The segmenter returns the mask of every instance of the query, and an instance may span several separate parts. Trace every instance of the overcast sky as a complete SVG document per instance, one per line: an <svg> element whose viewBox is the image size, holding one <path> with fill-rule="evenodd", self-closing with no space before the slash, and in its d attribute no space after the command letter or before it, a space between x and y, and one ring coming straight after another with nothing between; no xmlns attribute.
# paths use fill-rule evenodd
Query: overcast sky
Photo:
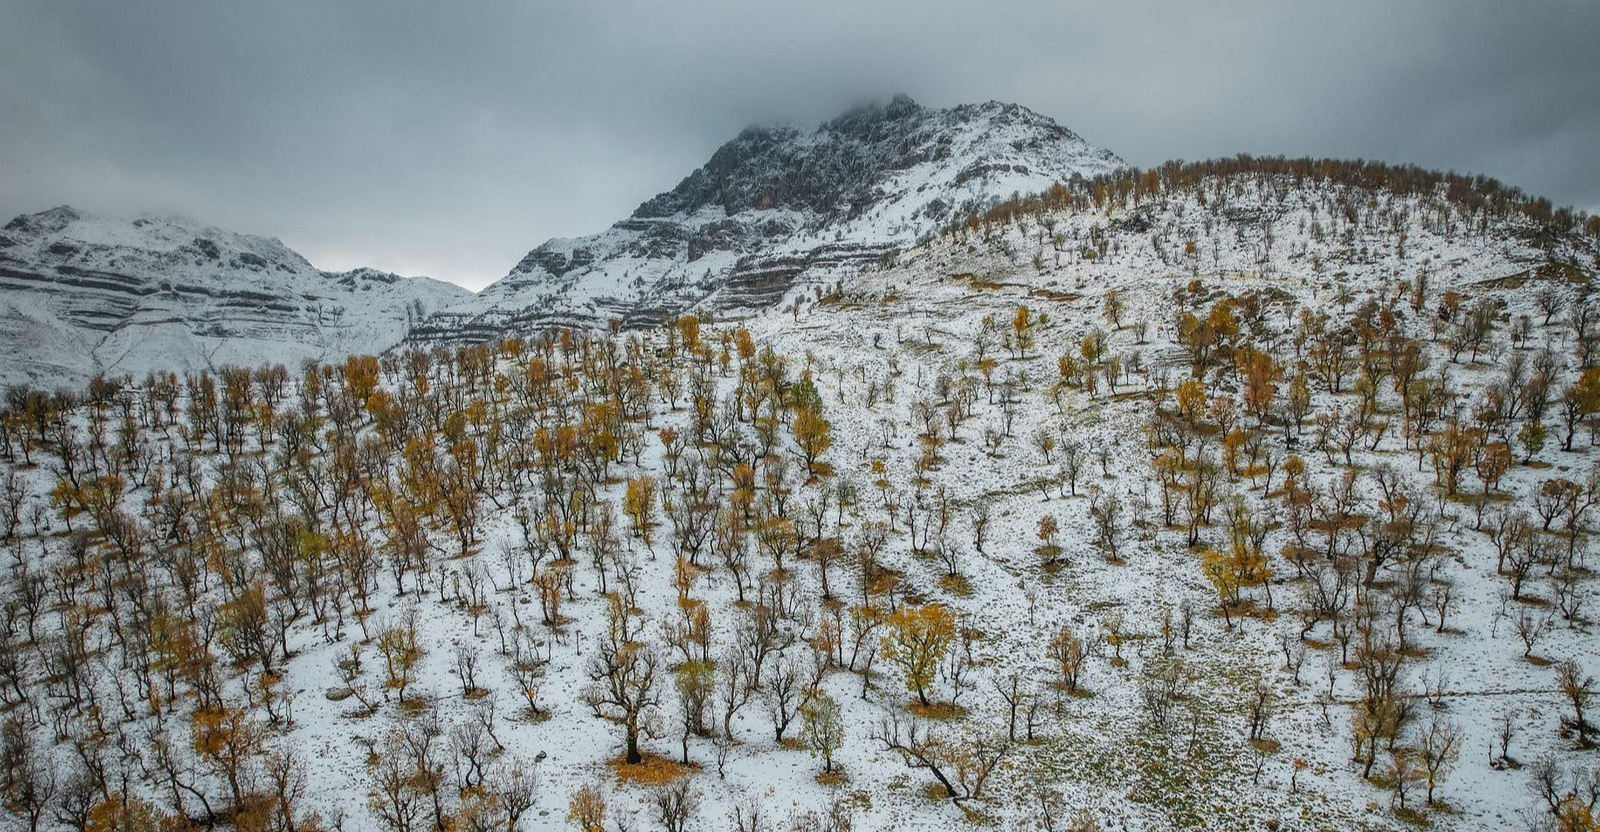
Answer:
<svg viewBox="0 0 1600 832"><path fill-rule="evenodd" d="M1324 0L1062 2L802 0L571 0L564 2L396 0L188 0L0 0L0 213L7 217L64 203L103 213L171 212L241 231L280 237L324 269L368 265L480 287L502 276L528 250L550 237L598 232L702 163L719 144L751 121L818 122L852 104L905 92L929 106L996 99L1028 105L1138 165L1239 153L1364 157L1489 174L1561 203L1600 212L1600 2L1585 0Z"/></svg>

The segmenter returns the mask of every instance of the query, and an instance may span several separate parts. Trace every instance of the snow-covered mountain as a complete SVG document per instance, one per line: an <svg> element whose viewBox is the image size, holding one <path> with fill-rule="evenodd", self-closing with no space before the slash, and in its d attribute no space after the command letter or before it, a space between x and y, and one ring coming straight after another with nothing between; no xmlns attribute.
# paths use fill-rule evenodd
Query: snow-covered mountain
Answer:
<svg viewBox="0 0 1600 832"><path fill-rule="evenodd" d="M91 216L66 206L13 219L0 232L0 350L10 358L0 368L0 385L79 386L97 373L140 376L153 369L179 371L227 365L295 364L304 359L382 352L401 341L410 326L430 313L471 295L464 288L432 279L403 277L367 268L341 273L320 271L277 239L240 234L177 218L148 216L125 220Z"/></svg>
<svg viewBox="0 0 1600 832"><path fill-rule="evenodd" d="M170 217L102 218L65 207L13 219L0 233L0 346L16 359L0 368L0 385L77 386L99 373L141 375L152 369L176 370L383 352L404 341L423 346L481 341L556 325L653 324L689 308L739 313L778 306L795 287L837 280L910 246L961 215L1016 195L1119 170L1125 163L1047 118L1017 105L994 102L934 110L901 96L884 105L860 107L811 129L783 126L750 127L716 151L705 165L601 234L546 242L478 296L450 284L363 269L345 273L322 272L280 242Z"/></svg>
<svg viewBox="0 0 1600 832"><path fill-rule="evenodd" d="M550 240L529 253L508 275L468 301L431 318L413 337L422 344L473 341L555 325L598 325L618 317L626 326L649 325L688 308L749 312L779 304L795 285L835 279L918 241L958 216L1015 194L1039 191L1058 183L1112 172L1126 166L1116 155L1093 146L1050 119L1016 105L994 102L943 109L926 108L901 95L887 105L860 107L809 130L788 126L750 127L722 146L702 167L607 230L588 237Z"/></svg>

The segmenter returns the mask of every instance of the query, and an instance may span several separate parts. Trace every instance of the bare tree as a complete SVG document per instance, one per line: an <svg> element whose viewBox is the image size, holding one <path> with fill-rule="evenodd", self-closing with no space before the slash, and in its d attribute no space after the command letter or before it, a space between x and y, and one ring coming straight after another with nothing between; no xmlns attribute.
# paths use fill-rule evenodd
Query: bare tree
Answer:
<svg viewBox="0 0 1600 832"><path fill-rule="evenodd" d="M908 766L926 770L939 784L947 798L959 802L969 796L961 787L959 782L951 779L950 765L946 757L947 750L943 742L931 736L925 725L914 718L906 722L898 713L892 713L881 721L872 734L872 739L881 743L886 750L897 752Z"/></svg>
<svg viewBox="0 0 1600 832"><path fill-rule="evenodd" d="M614 601L611 607L611 622L606 636L600 639L588 665L588 674L592 683L582 692L582 699L597 716L620 725L624 734L626 762L631 765L640 763L643 759L639 746L640 737L653 731L649 718L659 706L659 694L656 683L658 660L656 653L650 645L631 639L627 621L631 614Z"/></svg>

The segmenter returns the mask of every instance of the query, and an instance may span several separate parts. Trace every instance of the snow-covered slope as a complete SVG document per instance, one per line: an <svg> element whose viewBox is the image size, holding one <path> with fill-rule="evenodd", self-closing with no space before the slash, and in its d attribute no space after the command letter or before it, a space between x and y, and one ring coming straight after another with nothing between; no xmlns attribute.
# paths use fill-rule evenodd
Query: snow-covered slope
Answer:
<svg viewBox="0 0 1600 832"><path fill-rule="evenodd" d="M690 307L737 313L778 305L794 285L837 278L917 241L959 215L1010 196L1120 169L1125 164L1112 153L1092 146L1052 120L1016 105L995 102L944 109L926 108L901 95L886 106L862 107L806 131L792 126L751 127L721 147L704 166L603 233L586 237L551 240L531 252L505 277L474 298L431 319L416 335L419 341L439 343L479 340L561 324L596 325L618 317L627 325L648 325Z"/></svg>
<svg viewBox="0 0 1600 832"><path fill-rule="evenodd" d="M321 272L277 239L239 234L177 218L147 216L129 220L89 216L66 206L13 219L0 233L0 349L10 358L0 368L0 385L79 386L94 374L142 375L152 369L173 370L280 362L291 365L303 359L380 352L401 341L411 323L470 294L462 288L436 280L406 278L366 268L342 273Z"/></svg>
<svg viewBox="0 0 1600 832"><path fill-rule="evenodd" d="M1600 414L1563 407L1600 352L1591 287L1600 262L1600 234L1573 231L1481 183L1346 163L1224 162L1107 182L1053 207L1010 207L867 266L817 299L738 321L755 349L722 372L660 327L541 354L419 362L420 378L384 380L395 404L383 418L322 427L325 451L246 426L234 429L255 477L218 446L153 426L132 437L147 459L191 461L188 486L168 489L162 464L106 480L120 491L121 511L51 512L74 449L115 404L85 404L48 443L22 417L0 468L0 526L10 505L20 566L11 570L15 626L0 633L0 696L19 716L0 741L21 764L10 812L59 783L57 803L100 800L84 749L103 748L128 792L163 813L196 817L233 803L226 769L199 756L223 702L258 748L238 767L264 795L282 771L299 813L348 832L390 831L404 808L418 827L556 829L580 788L595 789L614 827L656 828L674 779L691 829L726 829L758 808L771 829L1365 830L1546 828L1546 797L1587 789L1595 751L1578 747L1563 662L1590 698L1599 668L1592 507L1540 529L1556 481L1600 493ZM938 604L955 616L925 694L885 646L887 613ZM650 668L633 674L645 767L621 764L625 739L603 692L608 638ZM750 391L816 401L831 440L812 469L789 427L749 405ZM1462 429L1480 454L1504 442L1502 463L1445 473ZM1174 389L1199 371L1206 403L1181 415ZM1215 558L1236 549L1261 559L1249 583ZM493 823L502 794L527 801L521 822ZM156 611L163 640L129 637L144 608ZM408 531L384 515L409 505L432 515ZM123 538L60 534L62 520L90 533L108 517ZM709 346L743 340L722 323L699 332ZM251 580L265 602L247 606L228 570ZM638 484L660 501L621 512ZM412 499L444 483L449 499Z"/></svg>

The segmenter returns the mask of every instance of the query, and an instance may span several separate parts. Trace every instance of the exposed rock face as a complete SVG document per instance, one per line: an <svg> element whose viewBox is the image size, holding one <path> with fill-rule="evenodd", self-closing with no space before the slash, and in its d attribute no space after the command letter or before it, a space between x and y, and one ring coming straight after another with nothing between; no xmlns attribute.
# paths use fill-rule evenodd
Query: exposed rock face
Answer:
<svg viewBox="0 0 1600 832"><path fill-rule="evenodd" d="M321 272L278 240L239 234L175 218L143 217L130 220L88 216L67 206L15 218L0 230L0 349L9 359L0 366L0 386L19 384L76 388L98 373L141 376L152 369L180 371L225 365L296 364L303 359L381 352L401 341L410 325L444 306L471 297L468 291L444 282L402 277L370 269L339 273Z"/></svg>
<svg viewBox="0 0 1600 832"><path fill-rule="evenodd" d="M468 301L434 316L411 335L419 343L469 342L563 325L596 326L618 317L627 326L649 325L693 307L737 314L777 305L798 285L844 278L874 260L903 248L975 207L1072 179L1110 172L1124 165L1115 155L1094 147L1051 120L1019 106L994 102L943 109L924 108L902 95L887 105L858 108L808 131L790 126L750 127L717 150L708 162L670 190L643 203L630 217L591 237L551 240L528 254L507 276Z"/></svg>

